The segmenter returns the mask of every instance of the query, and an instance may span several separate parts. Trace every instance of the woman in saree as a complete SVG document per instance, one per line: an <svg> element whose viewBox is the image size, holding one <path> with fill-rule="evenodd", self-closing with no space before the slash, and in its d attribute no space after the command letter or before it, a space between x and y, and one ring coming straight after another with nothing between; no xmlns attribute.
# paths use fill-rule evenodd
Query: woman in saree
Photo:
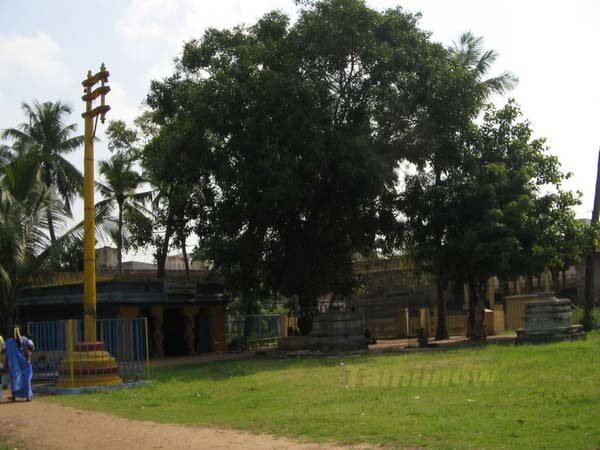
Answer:
<svg viewBox="0 0 600 450"><path fill-rule="evenodd" d="M14 333L14 337L5 341L6 362L10 380L11 392L11 400L14 401L18 398L23 398L30 402L32 396L31 380L32 378L32 367L30 359L31 354L34 350L34 346L33 341L26 337L20 335L19 329L15 328Z"/></svg>

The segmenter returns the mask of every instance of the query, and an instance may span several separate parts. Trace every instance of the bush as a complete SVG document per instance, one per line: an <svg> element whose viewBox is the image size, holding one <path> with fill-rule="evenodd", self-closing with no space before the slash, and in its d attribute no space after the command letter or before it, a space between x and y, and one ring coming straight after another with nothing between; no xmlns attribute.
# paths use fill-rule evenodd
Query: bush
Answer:
<svg viewBox="0 0 600 450"><path fill-rule="evenodd" d="M575 307L573 313L573 318L572 320L573 324L583 324L584 309L580 307ZM594 329L600 329L600 308L594 308L592 313L593 317L594 325Z"/></svg>

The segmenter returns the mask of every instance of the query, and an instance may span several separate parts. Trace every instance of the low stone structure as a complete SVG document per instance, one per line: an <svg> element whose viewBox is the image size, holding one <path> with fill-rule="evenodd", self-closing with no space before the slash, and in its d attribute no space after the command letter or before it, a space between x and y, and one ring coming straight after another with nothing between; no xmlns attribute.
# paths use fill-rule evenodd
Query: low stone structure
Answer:
<svg viewBox="0 0 600 450"><path fill-rule="evenodd" d="M278 349L282 351L293 351L308 350L310 343L310 336L283 336L278 339Z"/></svg>
<svg viewBox="0 0 600 450"><path fill-rule="evenodd" d="M351 312L332 311L318 314L313 320L313 328L310 334L310 349L314 351L319 351L325 353L335 353L347 351L368 350L368 342L364 334L364 329L362 317L359 313Z"/></svg>
<svg viewBox="0 0 600 450"><path fill-rule="evenodd" d="M524 328L517 329L516 344L526 343L553 342L567 340L585 339L586 337L582 325L571 325L572 314L571 300L567 299L558 299L554 297L552 293L541 293L535 301L528 302L524 304L525 309Z"/></svg>

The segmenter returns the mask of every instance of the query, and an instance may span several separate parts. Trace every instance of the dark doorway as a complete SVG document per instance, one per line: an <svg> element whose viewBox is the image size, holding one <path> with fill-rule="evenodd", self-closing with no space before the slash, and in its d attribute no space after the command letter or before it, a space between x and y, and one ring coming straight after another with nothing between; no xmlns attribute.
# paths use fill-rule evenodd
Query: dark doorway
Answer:
<svg viewBox="0 0 600 450"><path fill-rule="evenodd" d="M185 331L183 314L179 308L165 308L163 314L164 351L166 356L179 356L189 354L185 340Z"/></svg>
<svg viewBox="0 0 600 450"><path fill-rule="evenodd" d="M197 317L196 332L196 351L199 353L207 353L211 351L211 340L210 319L209 314L207 310L200 310Z"/></svg>

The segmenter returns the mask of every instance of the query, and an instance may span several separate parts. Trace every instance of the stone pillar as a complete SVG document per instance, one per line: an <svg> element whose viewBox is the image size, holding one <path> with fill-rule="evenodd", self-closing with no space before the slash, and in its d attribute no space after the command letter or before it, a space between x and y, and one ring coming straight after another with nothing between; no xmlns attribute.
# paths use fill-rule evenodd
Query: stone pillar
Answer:
<svg viewBox="0 0 600 450"><path fill-rule="evenodd" d="M286 337L288 336L287 329L289 327L289 323L288 316L284 314L280 316L280 328L281 330L280 337Z"/></svg>
<svg viewBox="0 0 600 450"><path fill-rule="evenodd" d="M494 316L493 322L494 324L494 332L497 334L505 330L505 320L504 309L502 304L498 304L493 306Z"/></svg>
<svg viewBox="0 0 600 450"><path fill-rule="evenodd" d="M189 354L196 354L195 341L195 335L197 319L198 312L199 308L195 305L185 305L182 310L184 321L184 336L187 349Z"/></svg>
<svg viewBox="0 0 600 450"><path fill-rule="evenodd" d="M408 337L410 330L410 321L409 312L408 308L400 308L397 313L398 331L399 337Z"/></svg>
<svg viewBox="0 0 600 450"><path fill-rule="evenodd" d="M165 355L164 348L163 321L163 305L153 305L150 309L150 314L154 322L153 345L154 343L154 355L158 357L162 357Z"/></svg>
<svg viewBox="0 0 600 450"><path fill-rule="evenodd" d="M429 308L420 308L419 311L419 321L420 327L425 329L426 332L428 336L430 332L430 319Z"/></svg>

